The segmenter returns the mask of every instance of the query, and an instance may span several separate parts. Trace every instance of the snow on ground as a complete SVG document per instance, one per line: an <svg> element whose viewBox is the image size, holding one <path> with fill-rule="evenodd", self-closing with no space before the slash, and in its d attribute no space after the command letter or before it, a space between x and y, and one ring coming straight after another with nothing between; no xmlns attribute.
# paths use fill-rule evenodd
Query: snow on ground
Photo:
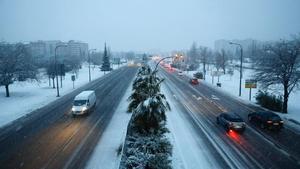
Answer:
<svg viewBox="0 0 300 169"><path fill-rule="evenodd" d="M99 141L90 159L87 164L86 168L89 169L118 169L121 158L121 153L119 156L117 152L117 151L120 146L122 146L125 140L127 128L131 115L132 114L126 113L128 104L127 99L129 97L131 90L131 86L130 86L121 100L120 104L117 109Z"/></svg>
<svg viewBox="0 0 300 169"><path fill-rule="evenodd" d="M48 104L53 101L57 99L56 94L56 90L49 86L48 78L44 77L40 82L16 82L9 86L10 94L9 98L5 97L5 88L1 85L0 92L0 105L1 109L0 118L0 127L1 127L29 113ZM73 89L73 84L71 80L72 73L67 73L63 82L63 87L59 89L60 91L60 95L62 96L88 83L89 79L88 74L88 67L86 64L79 70L77 78L75 81L75 89ZM97 67L91 66L91 76L92 80L101 77L104 73ZM113 67L115 69L119 67L115 64ZM59 86L60 84L60 77L59 79Z"/></svg>
<svg viewBox="0 0 300 169"><path fill-rule="evenodd" d="M175 169L200 169L215 168L219 168L218 163L210 153L204 142L201 138L197 137L198 135L192 125L180 111L181 109L176 103L173 96L166 87L162 84L162 93L164 93L171 107L171 111L167 111L167 126L170 131L169 135L170 141L173 146L172 167Z"/></svg>
<svg viewBox="0 0 300 169"><path fill-rule="evenodd" d="M251 76L255 73L253 69L243 69L242 88L241 92L242 96L241 97L237 96L239 95L239 78L240 76L239 71L236 67L232 76L228 74L222 75L220 76L219 81L221 83L221 87L216 87L216 83L218 82L218 78L216 77L212 77L211 74L212 69L213 65L210 65L210 69L207 73L205 83L214 86L214 87L226 92L241 99L245 101L249 101L249 89L245 89L245 79L251 79ZM300 122L300 106L299 102L300 98L300 90L295 89L295 92L291 93L289 100L288 110L289 114L278 114L284 117L289 119L293 119L299 122ZM255 96L258 91L260 87L258 83L257 89L252 89L251 93L251 103L256 103ZM190 72L185 71L185 73L192 77L193 75L196 71L188 71ZM202 68L197 69L201 72ZM215 71L215 69L212 70Z"/></svg>

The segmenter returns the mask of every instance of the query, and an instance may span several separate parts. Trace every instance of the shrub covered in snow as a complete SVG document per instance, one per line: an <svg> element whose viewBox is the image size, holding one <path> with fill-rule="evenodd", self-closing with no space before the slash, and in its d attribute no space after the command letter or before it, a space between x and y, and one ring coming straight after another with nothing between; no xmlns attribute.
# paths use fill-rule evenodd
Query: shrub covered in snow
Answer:
<svg viewBox="0 0 300 169"><path fill-rule="evenodd" d="M165 136L165 135L161 133L143 135L134 133L132 136L127 137L126 147L127 147L123 155L123 159L124 163L121 168L127 168L156 169L166 169L171 168L170 165L171 161L169 158L172 154L172 146L169 141Z"/></svg>
<svg viewBox="0 0 300 169"><path fill-rule="evenodd" d="M260 90L259 90L257 95L256 96L256 100L258 104L262 106L271 110L280 112L282 109L282 98L268 93L269 92L264 92Z"/></svg>

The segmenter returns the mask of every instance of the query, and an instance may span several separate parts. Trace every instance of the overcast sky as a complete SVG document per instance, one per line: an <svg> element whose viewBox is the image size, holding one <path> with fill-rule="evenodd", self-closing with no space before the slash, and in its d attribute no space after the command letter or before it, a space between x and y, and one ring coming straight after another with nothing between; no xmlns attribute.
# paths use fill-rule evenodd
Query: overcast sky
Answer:
<svg viewBox="0 0 300 169"><path fill-rule="evenodd" d="M281 38L288 38L292 34L300 33L300 0L0 0L0 40L9 42L43 40L62 40L64 41L72 39L88 42L91 48L103 48L103 43L106 41L113 51L126 51L130 50L141 51L159 50L164 51L189 48L194 40L200 45L213 47L215 39L239 39L252 38L262 40L273 40Z"/></svg>

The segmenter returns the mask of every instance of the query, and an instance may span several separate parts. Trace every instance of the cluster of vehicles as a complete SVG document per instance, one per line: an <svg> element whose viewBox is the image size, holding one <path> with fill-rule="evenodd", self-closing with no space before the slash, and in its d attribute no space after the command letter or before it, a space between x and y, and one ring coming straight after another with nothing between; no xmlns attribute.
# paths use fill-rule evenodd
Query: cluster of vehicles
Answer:
<svg viewBox="0 0 300 169"><path fill-rule="evenodd" d="M263 111L261 112L255 112L248 114L248 120L249 122L259 126L263 129L265 128L267 129L274 130L278 131L283 128L283 121L280 117L280 116L272 112ZM240 116L235 113L231 112L226 112L228 113L221 113L216 119L217 124L219 124L228 132L230 132L234 131L242 133L244 132L246 128L246 124Z"/></svg>
<svg viewBox="0 0 300 169"><path fill-rule="evenodd" d="M266 129L278 131L283 128L283 121L280 116L272 112L262 111L260 112L253 112L249 114L248 115L248 121L253 124L263 129ZM241 133L243 133L246 129L246 124L244 120L237 114L232 112L228 112L224 113L221 113L216 119L217 124L221 125L226 131L227 132L231 132L235 131ZM198 85L199 83L198 79L196 78L191 78L189 82L193 85ZM183 76L183 71L178 71L178 76Z"/></svg>
<svg viewBox="0 0 300 169"><path fill-rule="evenodd" d="M199 80L196 78L191 78L189 81L190 84L194 85L198 85L199 84ZM183 76L183 72L182 71L178 71L178 76Z"/></svg>

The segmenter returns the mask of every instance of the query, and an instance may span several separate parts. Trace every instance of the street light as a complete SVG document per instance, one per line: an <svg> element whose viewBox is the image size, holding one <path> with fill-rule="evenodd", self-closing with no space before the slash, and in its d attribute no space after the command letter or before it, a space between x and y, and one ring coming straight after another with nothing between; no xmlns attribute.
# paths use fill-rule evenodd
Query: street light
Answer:
<svg viewBox="0 0 300 169"><path fill-rule="evenodd" d="M57 49L60 47L66 47L69 45L63 44L61 45L57 45L55 48L55 59L54 57L55 65L55 71L56 81L57 85L56 83L57 93L57 97L60 97L59 92L58 80L57 65L57 58L56 60L57 56Z"/></svg>
<svg viewBox="0 0 300 169"><path fill-rule="evenodd" d="M89 49L88 52L88 56L89 70L89 82L91 82L91 78L90 67L90 51L95 51L97 49Z"/></svg>
<svg viewBox="0 0 300 169"><path fill-rule="evenodd" d="M241 44L232 42L229 42L230 45L236 45L240 47L240 53L241 51L240 60L240 75L239 90L239 96L241 96L241 89L242 75L242 67L243 53L243 49Z"/></svg>
<svg viewBox="0 0 300 169"><path fill-rule="evenodd" d="M153 72L155 72L156 71L158 66L160 62L166 59L171 58L181 58L184 56L175 54L175 56L171 56L165 57L159 60L158 63L157 63L155 68Z"/></svg>

